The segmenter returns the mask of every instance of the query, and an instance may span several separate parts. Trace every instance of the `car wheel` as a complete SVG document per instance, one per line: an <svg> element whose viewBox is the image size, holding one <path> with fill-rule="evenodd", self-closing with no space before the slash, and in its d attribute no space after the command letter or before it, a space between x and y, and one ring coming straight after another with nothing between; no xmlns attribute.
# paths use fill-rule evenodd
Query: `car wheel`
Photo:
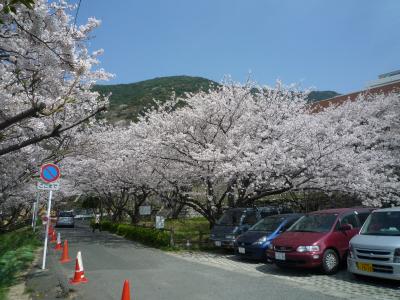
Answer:
<svg viewBox="0 0 400 300"><path fill-rule="evenodd" d="M324 252L322 262L322 266L324 273L329 275L337 272L339 268L340 262L339 258L337 254L334 250L330 249L328 249Z"/></svg>

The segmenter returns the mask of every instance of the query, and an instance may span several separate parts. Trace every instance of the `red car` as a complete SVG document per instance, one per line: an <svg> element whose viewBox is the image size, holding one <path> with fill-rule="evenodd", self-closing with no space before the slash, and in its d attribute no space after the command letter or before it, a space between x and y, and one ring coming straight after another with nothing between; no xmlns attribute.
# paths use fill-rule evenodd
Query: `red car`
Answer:
<svg viewBox="0 0 400 300"><path fill-rule="evenodd" d="M366 219L372 210L368 208L343 208L339 209L331 209L318 211L310 213L302 217L285 232L271 242L267 251L267 256L268 260L274 262L280 267L289 266L307 268L321 267L326 274L332 274L337 271L341 262L346 260L349 242L352 237L357 234Z"/></svg>

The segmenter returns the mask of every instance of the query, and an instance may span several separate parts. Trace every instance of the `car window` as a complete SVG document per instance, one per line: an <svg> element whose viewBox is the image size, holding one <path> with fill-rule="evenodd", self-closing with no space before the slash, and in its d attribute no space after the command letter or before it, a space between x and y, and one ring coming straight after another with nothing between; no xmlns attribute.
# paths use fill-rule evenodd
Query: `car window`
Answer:
<svg viewBox="0 0 400 300"><path fill-rule="evenodd" d="M341 225L351 225L352 228L358 228L359 226L356 217L354 213L351 214L346 216L341 220Z"/></svg>
<svg viewBox="0 0 400 300"><path fill-rule="evenodd" d="M329 232L335 223L337 218L337 214L325 213L316 213L314 214L309 214L302 217L289 228L288 231L293 232Z"/></svg>
<svg viewBox="0 0 400 300"><path fill-rule="evenodd" d="M272 232L276 230L282 222L284 218L278 215L276 216L272 216L262 219L249 229L251 231L261 231Z"/></svg>
<svg viewBox="0 0 400 300"><path fill-rule="evenodd" d="M299 218L294 218L296 219L292 219L287 222L287 223L282 226L281 231L283 232L285 231L296 222Z"/></svg>
<svg viewBox="0 0 400 300"><path fill-rule="evenodd" d="M369 212L361 212L363 213L358 213L357 216L360 223L360 227L364 224L366 219L367 219L370 214Z"/></svg>
<svg viewBox="0 0 400 300"><path fill-rule="evenodd" d="M243 224L255 225L253 224L257 223L257 217L255 212L251 212L247 213L243 221Z"/></svg>
<svg viewBox="0 0 400 300"><path fill-rule="evenodd" d="M235 226L239 225L243 214L243 210L227 210L223 215L217 222L216 224L219 225Z"/></svg>
<svg viewBox="0 0 400 300"><path fill-rule="evenodd" d="M400 236L400 211L381 211L372 213L370 217L367 220L365 224L362 229L361 234L364 235L371 235L394 236Z"/></svg>

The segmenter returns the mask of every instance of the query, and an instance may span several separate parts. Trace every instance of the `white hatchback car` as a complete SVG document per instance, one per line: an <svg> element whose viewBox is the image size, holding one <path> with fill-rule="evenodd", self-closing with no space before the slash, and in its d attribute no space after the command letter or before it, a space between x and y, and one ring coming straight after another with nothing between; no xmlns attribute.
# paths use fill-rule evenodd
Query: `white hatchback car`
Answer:
<svg viewBox="0 0 400 300"><path fill-rule="evenodd" d="M348 265L348 269L351 273L394 280L400 280L400 207L381 209L372 212L365 222L361 230L359 235L354 236L351 240L349 246Z"/></svg>

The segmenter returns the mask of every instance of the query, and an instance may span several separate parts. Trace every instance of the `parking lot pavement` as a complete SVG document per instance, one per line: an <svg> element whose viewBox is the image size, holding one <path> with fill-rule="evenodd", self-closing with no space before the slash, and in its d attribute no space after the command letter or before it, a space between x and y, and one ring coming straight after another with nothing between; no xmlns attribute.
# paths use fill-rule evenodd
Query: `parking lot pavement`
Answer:
<svg viewBox="0 0 400 300"><path fill-rule="evenodd" d="M74 260L68 263L60 264L59 259L60 254L50 249L47 264L48 270L42 272L37 270L28 279L28 287L32 294L34 299L41 300L69 299L86 300L120 299L123 283L126 278L131 282L132 299L159 300L175 300L179 299L202 300L216 299L221 300L256 300L263 299L286 300L307 300L311 299L326 300L339 300L338 297L323 294L317 290L308 290L293 284L289 281L283 281L273 277L255 277L250 274L237 273L207 265L188 261L182 258L169 255L165 252L130 241L104 231L93 233L88 227L78 223L75 228L57 229L63 238L68 240L70 257L74 258L78 250L82 252L85 275L89 280L87 284L71 285L67 282L74 274ZM52 289L51 293L46 291Z"/></svg>
<svg viewBox="0 0 400 300"><path fill-rule="evenodd" d="M332 276L322 274L315 270L311 270L280 269L273 265L254 262L240 259L231 254L222 254L198 252L181 251L168 254L189 261L216 267L235 272L244 273L251 276L260 277L266 277L271 276L286 282L291 282L304 288L313 291L318 291L324 294L339 297L351 299L359 299L400 300L400 283L373 278L367 278L357 279L344 269Z"/></svg>

